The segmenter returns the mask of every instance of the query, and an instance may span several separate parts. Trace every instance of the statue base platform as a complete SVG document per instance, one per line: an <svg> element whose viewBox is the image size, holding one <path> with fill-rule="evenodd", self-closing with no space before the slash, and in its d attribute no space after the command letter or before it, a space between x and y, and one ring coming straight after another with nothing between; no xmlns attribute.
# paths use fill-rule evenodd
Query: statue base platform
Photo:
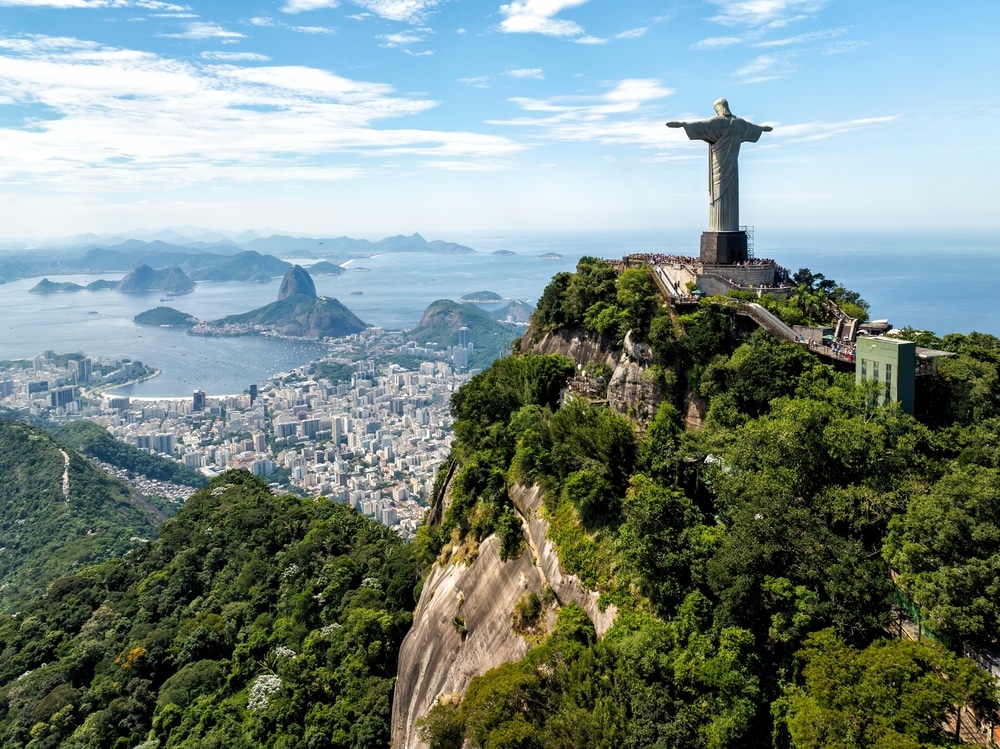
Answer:
<svg viewBox="0 0 1000 749"><path fill-rule="evenodd" d="M748 248L747 236L745 231L736 231L732 232L703 232L701 236L700 251L700 259L703 263L714 264L732 264L747 260Z"/></svg>

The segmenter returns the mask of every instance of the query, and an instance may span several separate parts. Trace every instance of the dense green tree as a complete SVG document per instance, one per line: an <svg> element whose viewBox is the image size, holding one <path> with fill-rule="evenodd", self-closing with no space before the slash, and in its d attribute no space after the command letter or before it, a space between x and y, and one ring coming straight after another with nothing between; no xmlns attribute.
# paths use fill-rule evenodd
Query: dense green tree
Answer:
<svg viewBox="0 0 1000 749"><path fill-rule="evenodd" d="M884 551L886 561L900 573L899 582L920 606L931 628L955 639L964 639L991 645L1000 629L1000 474L997 469L966 465L948 472L926 492L913 497L904 513L891 519Z"/></svg>
<svg viewBox="0 0 1000 749"><path fill-rule="evenodd" d="M895 747L910 749L954 745L941 735L941 724L945 717L960 706L972 706L988 710L996 690L989 677L970 661L953 655L940 646L927 641L916 643L903 640L881 640L862 650L856 650L839 639L831 629L810 635L799 655L802 661L802 685L791 690L786 700L786 723L793 749L832 749L846 746L868 749Z"/></svg>

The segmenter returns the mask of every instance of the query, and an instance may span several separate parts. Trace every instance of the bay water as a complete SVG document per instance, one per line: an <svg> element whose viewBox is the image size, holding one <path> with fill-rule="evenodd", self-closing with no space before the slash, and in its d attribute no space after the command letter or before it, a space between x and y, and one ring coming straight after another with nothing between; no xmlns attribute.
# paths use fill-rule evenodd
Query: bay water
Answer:
<svg viewBox="0 0 1000 749"><path fill-rule="evenodd" d="M207 321L259 307L276 300L280 283L200 282L192 293L163 301L164 293L130 294L108 291L32 294L37 277L0 285L0 359L28 358L46 349L137 360L163 371L158 378L122 389L121 394L148 397L186 396L198 388L212 395L240 392L272 375L319 358L329 349L321 343L268 340L249 336L230 338L188 336L184 331L136 324L132 317L155 306L170 306ZM1000 336L1000 311L995 284L1000 275L1000 243L990 234L945 232L895 233L832 231L755 231L755 256L772 258L791 271L806 267L854 290L870 303L871 319L887 319L896 327L910 326L939 333L980 331ZM476 249L476 254L397 253L352 260L342 276L314 276L318 294L337 298L365 322L393 330L415 327L428 304L484 290L534 303L556 271L572 271L582 255L613 258L638 251L696 256L700 231L662 231L571 234L478 235L446 237ZM97 276L62 276L49 279L85 284L97 278L118 278L114 273ZM306 266L316 260L287 258ZM560 259L543 259L550 252ZM493 254L506 249L516 254Z"/></svg>

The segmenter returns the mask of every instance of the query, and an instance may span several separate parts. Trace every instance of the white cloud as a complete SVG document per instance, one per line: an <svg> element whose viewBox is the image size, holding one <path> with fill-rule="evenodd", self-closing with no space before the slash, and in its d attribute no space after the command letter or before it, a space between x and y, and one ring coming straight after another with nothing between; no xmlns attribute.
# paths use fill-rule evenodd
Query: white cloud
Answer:
<svg viewBox="0 0 1000 749"><path fill-rule="evenodd" d="M489 78L484 76L480 77L476 77L462 78L458 79L459 82L474 88L479 88L484 89L489 88Z"/></svg>
<svg viewBox="0 0 1000 749"><path fill-rule="evenodd" d="M563 10L584 4L588 0L514 0L509 4L500 6L500 11L505 17L499 28L506 33L538 33L551 36L564 37L581 36L585 30L577 23L554 17Z"/></svg>
<svg viewBox="0 0 1000 749"><path fill-rule="evenodd" d="M422 57L431 56L435 54L433 50L426 50L419 52L415 52L409 49L405 49L404 52L406 54L413 57Z"/></svg>
<svg viewBox="0 0 1000 749"><path fill-rule="evenodd" d="M720 13L710 19L725 25L749 25L754 26L767 24L775 28L784 26L792 19L817 12L826 4L826 0L711 0L712 3L720 8Z"/></svg>
<svg viewBox="0 0 1000 749"><path fill-rule="evenodd" d="M609 41L607 39L588 35L583 36L571 40L575 43L587 45L598 45L605 44Z"/></svg>
<svg viewBox="0 0 1000 749"><path fill-rule="evenodd" d="M291 14L327 8L335 8L339 6L338 0L288 0L280 11Z"/></svg>
<svg viewBox="0 0 1000 749"><path fill-rule="evenodd" d="M524 79L544 79L544 74L541 68L522 68L520 69L514 69L506 71L506 75L513 78Z"/></svg>
<svg viewBox="0 0 1000 749"><path fill-rule="evenodd" d="M268 61L272 58L262 54L249 52L204 51L199 56L204 59L230 62L251 61Z"/></svg>
<svg viewBox="0 0 1000 749"><path fill-rule="evenodd" d="M380 35L377 37L383 41L385 47L394 48L424 41L424 37L418 34L411 32L400 32L392 34Z"/></svg>
<svg viewBox="0 0 1000 749"><path fill-rule="evenodd" d="M161 34L161 36L171 38L179 38L196 40L211 39L237 39L245 37L242 33L228 30L218 24L211 22L192 22L187 25L187 30L179 33L165 34Z"/></svg>
<svg viewBox="0 0 1000 749"><path fill-rule="evenodd" d="M268 27L275 26L276 24L275 20L269 17L261 17L252 17L249 21L250 24L255 26L262 27Z"/></svg>
<svg viewBox="0 0 1000 749"><path fill-rule="evenodd" d="M78 40L43 37L0 38L0 101L7 101L7 122L20 106L24 112L20 125L0 127L0 182L54 191L130 190L142 187L162 190L199 184L289 180L336 179L388 169L387 158L405 154L426 162L464 162L467 168L488 168L525 147L508 138L478 133L389 128L394 118L418 115L438 105L435 101L399 94L388 84L348 79L320 69L300 66L243 65L212 52L212 61L193 62Z"/></svg>
<svg viewBox="0 0 1000 749"><path fill-rule="evenodd" d="M351 0L356 4L368 10L385 19L413 23L423 20L428 14L432 10L440 4L440 0Z"/></svg>

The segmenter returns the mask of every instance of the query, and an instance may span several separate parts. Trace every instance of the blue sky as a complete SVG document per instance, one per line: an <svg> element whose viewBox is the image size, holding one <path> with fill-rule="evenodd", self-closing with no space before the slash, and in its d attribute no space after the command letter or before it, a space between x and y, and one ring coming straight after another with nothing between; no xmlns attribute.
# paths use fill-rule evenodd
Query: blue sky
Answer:
<svg viewBox="0 0 1000 749"><path fill-rule="evenodd" d="M154 0L0 0L0 236L23 238L187 225L235 230L269 227L301 233L372 237L417 231L436 238L464 232L704 228L707 220L706 147L663 125L667 120L708 118L715 98L727 97L735 114L775 129L741 152L741 221L776 228L997 229L1000 222L996 31L1000 26L1000 3L862 0L237 0L169 2Z"/></svg>

